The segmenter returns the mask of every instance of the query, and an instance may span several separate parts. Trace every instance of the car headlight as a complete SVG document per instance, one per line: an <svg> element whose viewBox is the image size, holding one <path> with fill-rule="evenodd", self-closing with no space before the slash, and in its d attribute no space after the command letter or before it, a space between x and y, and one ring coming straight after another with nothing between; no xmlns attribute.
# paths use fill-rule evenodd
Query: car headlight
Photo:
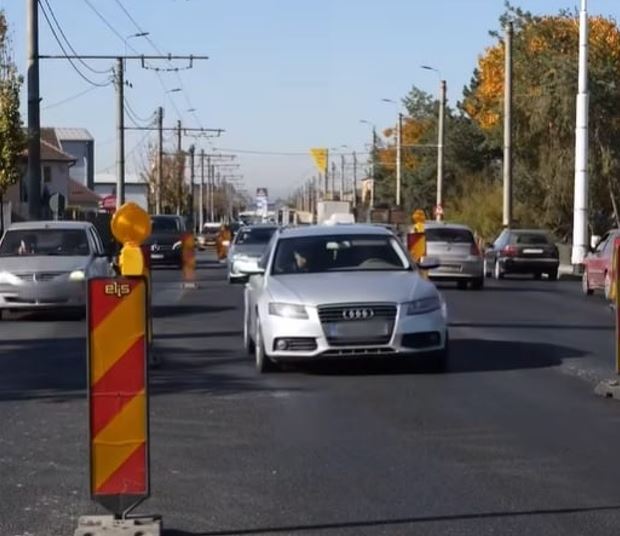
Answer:
<svg viewBox="0 0 620 536"><path fill-rule="evenodd" d="M17 285L21 284L22 280L17 276L9 272L4 271L6 272L0 272L0 283L8 284L13 285Z"/></svg>
<svg viewBox="0 0 620 536"><path fill-rule="evenodd" d="M73 270L69 275L69 279L72 281L81 281L85 279L85 274L84 270Z"/></svg>
<svg viewBox="0 0 620 536"><path fill-rule="evenodd" d="M306 309L303 305L295 304L279 303L275 303L271 302L273 303L269 303L269 314L273 315L287 318L300 319L307 319L308 315Z"/></svg>
<svg viewBox="0 0 620 536"><path fill-rule="evenodd" d="M182 242L180 241L178 241L173 244L172 249L177 250L175 249L179 249L182 245Z"/></svg>
<svg viewBox="0 0 620 536"><path fill-rule="evenodd" d="M407 313L407 315L414 315L423 314L442 309L442 302L439 296L433 296L412 301L405 304Z"/></svg>
<svg viewBox="0 0 620 536"><path fill-rule="evenodd" d="M230 245L230 241L229 240L225 240L221 242L224 247L228 247Z"/></svg>

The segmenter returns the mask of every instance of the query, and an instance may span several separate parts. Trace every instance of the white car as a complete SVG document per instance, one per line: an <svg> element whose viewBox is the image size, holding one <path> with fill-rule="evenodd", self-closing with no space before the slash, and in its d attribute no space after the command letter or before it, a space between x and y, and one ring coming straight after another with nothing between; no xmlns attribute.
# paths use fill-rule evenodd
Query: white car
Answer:
<svg viewBox="0 0 620 536"><path fill-rule="evenodd" d="M380 356L388 360L403 357L424 359L439 370L444 370L448 357L448 337L446 305L436 287L422 276L395 235L385 228L369 225L314 226L285 229L276 232L257 267L247 272L251 277L245 289L244 336L246 349L254 355L259 372L271 371L280 363L334 358ZM418 267L429 269L436 267L438 261L427 258Z"/></svg>

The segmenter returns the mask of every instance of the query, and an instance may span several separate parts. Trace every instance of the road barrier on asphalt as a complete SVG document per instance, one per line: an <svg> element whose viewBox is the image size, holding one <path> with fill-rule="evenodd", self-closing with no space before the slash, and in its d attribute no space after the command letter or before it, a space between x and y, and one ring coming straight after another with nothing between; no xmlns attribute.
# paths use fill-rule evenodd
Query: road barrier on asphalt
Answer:
<svg viewBox="0 0 620 536"><path fill-rule="evenodd" d="M195 243L195 239L193 233L186 233L182 239L182 257L183 285L187 288L194 288L196 285L196 264Z"/></svg>
<svg viewBox="0 0 620 536"><path fill-rule="evenodd" d="M147 279L141 275L136 277L100 278L90 280L88 287L88 388L90 435L90 489L92 499L117 516L123 518L150 494L149 466L148 369L147 311L148 305Z"/></svg>
<svg viewBox="0 0 620 536"><path fill-rule="evenodd" d="M420 262L426 254L426 246L425 223L426 219L425 214L422 210L415 210L412 215L412 226L407 236L407 247L414 262Z"/></svg>

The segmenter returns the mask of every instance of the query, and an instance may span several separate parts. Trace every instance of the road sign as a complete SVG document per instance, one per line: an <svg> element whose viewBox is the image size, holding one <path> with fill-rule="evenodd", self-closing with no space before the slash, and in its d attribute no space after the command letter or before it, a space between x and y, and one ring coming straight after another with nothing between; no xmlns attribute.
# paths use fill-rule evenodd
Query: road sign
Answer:
<svg viewBox="0 0 620 536"><path fill-rule="evenodd" d="M257 188L256 195L256 202L257 212L261 217L266 218L268 214L268 192L267 188L261 188Z"/></svg>
<svg viewBox="0 0 620 536"><path fill-rule="evenodd" d="M320 174L326 173L327 167L328 150L325 148L313 148L309 150L314 162L316 167Z"/></svg>
<svg viewBox="0 0 620 536"><path fill-rule="evenodd" d="M52 212L56 216L64 211L65 205L65 198L61 193L56 192L51 195L48 203L49 207Z"/></svg>
<svg viewBox="0 0 620 536"><path fill-rule="evenodd" d="M145 277L92 278L88 283L88 389L90 424L90 487L92 499L116 515L121 515L133 508L150 495L149 471L148 406L147 284Z"/></svg>

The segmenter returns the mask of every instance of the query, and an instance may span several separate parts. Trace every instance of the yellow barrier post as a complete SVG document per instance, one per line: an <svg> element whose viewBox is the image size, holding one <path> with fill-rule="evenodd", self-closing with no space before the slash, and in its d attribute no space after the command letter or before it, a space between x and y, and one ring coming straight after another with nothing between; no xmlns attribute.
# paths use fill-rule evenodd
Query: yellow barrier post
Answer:
<svg viewBox="0 0 620 536"><path fill-rule="evenodd" d="M412 213L411 219L413 224L407 236L407 247L412 258L416 263L421 261L426 255L426 246L425 227L426 217L424 211L418 209Z"/></svg>
<svg viewBox="0 0 620 536"><path fill-rule="evenodd" d="M195 279L196 264L195 247L195 240L192 233L188 233L183 237L182 244L183 279L183 288L195 288L197 287Z"/></svg>

